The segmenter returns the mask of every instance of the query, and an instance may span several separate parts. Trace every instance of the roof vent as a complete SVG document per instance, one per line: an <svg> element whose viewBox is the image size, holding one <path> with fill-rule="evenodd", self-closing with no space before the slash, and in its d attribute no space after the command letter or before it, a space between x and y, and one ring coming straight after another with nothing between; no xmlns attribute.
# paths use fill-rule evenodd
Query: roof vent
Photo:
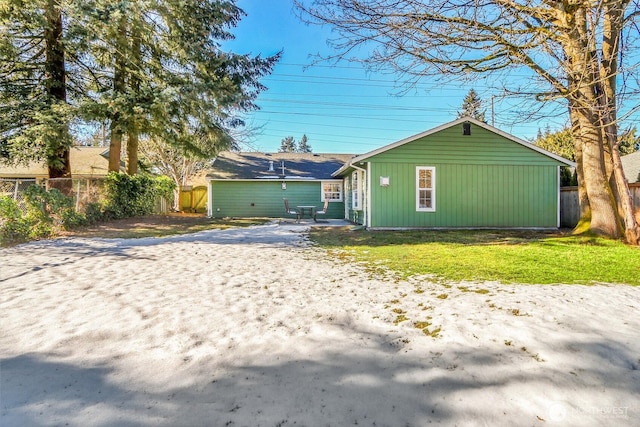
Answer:
<svg viewBox="0 0 640 427"><path fill-rule="evenodd" d="M471 135L471 123L469 122L464 122L463 125L463 135Z"/></svg>

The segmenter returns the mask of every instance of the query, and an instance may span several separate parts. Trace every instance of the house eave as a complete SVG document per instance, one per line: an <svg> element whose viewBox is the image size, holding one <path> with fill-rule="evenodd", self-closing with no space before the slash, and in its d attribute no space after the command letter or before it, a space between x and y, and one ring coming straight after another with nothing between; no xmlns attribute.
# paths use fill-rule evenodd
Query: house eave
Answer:
<svg viewBox="0 0 640 427"><path fill-rule="evenodd" d="M241 182L280 182L284 181L293 182L313 182L336 181L343 181L338 178L325 178L327 179L319 178L291 177L267 178L218 178L207 176L204 178L209 182L215 181L218 182L226 182L230 181Z"/></svg>
<svg viewBox="0 0 640 427"><path fill-rule="evenodd" d="M448 123L406 138L356 157L331 175L336 176L345 172L350 167L356 163L363 162L371 157L385 152L414 141L436 133L454 126L467 122L471 123L503 137L527 148L537 152L555 160L569 167L575 167L576 163L562 157L529 143L523 140L485 123L470 117L465 116Z"/></svg>

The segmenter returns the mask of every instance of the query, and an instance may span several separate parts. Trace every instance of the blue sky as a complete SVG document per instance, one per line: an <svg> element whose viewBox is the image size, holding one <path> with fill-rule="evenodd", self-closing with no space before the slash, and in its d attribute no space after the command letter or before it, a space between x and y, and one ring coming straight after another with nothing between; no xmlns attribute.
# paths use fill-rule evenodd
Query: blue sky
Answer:
<svg viewBox="0 0 640 427"><path fill-rule="evenodd" d="M223 48L237 53L270 56L283 49L283 56L271 75L261 81L269 89L260 95L257 102L261 109L244 117L249 126L257 129L252 137L241 142L242 151L277 151L283 138L291 135L298 140L305 133L314 152L361 154L456 119L466 94L472 87L483 99L487 122L491 123L491 100L494 95L495 126L518 137L528 140L535 138L538 130L548 126L553 130L561 129L565 124L567 114L562 106L557 109L544 120L533 122L522 122L521 107L493 92L490 84L481 82L470 84L442 84L425 78L414 88L403 91L396 81L394 75L369 73L357 64L340 63L335 66L327 62L313 65L315 54L332 54L332 49L326 44L331 35L330 29L305 25L296 18L291 0L240 0L236 3L248 14L232 32L237 36L235 40L224 44Z"/></svg>

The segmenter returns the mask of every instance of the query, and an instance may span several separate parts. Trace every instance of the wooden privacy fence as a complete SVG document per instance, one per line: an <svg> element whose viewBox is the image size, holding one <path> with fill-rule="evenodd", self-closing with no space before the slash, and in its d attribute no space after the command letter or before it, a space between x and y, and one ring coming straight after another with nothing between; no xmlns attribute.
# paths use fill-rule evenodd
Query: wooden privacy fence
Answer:
<svg viewBox="0 0 640 427"><path fill-rule="evenodd" d="M580 212L578 198L578 186L572 186L570 187L562 187L560 195L560 219L561 227L573 228L578 223ZM635 209L640 209L640 182L629 184L629 186Z"/></svg>
<svg viewBox="0 0 640 427"><path fill-rule="evenodd" d="M196 213L202 213L207 211L207 186L195 186L197 187L184 186L180 193L180 208L182 211Z"/></svg>

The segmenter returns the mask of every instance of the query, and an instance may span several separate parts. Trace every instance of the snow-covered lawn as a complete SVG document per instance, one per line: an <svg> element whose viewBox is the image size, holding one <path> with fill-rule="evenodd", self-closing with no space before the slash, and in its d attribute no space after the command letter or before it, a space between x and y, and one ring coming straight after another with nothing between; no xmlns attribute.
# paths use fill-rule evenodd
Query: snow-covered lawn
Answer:
<svg viewBox="0 0 640 427"><path fill-rule="evenodd" d="M304 226L271 225L154 239L110 240L73 238L30 243L0 250L0 426L347 426L423 426L431 424L467 426L640 426L640 288L627 286L549 286L472 283L444 285L417 278L405 282L332 259L307 243Z"/></svg>

